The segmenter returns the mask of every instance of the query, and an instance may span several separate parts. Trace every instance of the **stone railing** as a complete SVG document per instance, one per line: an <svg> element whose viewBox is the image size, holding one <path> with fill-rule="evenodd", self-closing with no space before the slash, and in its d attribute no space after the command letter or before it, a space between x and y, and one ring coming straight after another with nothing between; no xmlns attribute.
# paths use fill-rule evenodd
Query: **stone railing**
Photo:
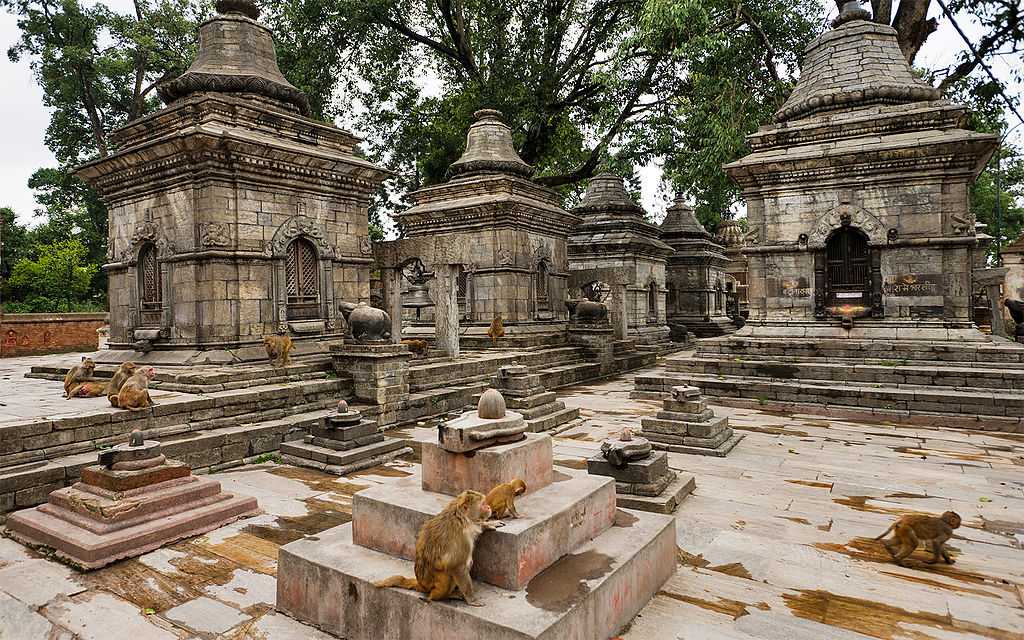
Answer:
<svg viewBox="0 0 1024 640"><path fill-rule="evenodd" d="M95 351L98 347L98 330L108 324L108 313L34 313L30 314L0 314L0 357L7 357L79 351Z"/></svg>

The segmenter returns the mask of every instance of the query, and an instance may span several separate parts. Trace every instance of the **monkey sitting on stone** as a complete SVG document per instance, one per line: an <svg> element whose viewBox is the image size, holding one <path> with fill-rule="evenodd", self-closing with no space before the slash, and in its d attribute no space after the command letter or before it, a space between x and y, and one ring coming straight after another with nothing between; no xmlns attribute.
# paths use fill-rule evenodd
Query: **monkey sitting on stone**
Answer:
<svg viewBox="0 0 1024 640"><path fill-rule="evenodd" d="M106 394L106 383L88 381L80 384L72 389L68 398L83 398L100 397Z"/></svg>
<svg viewBox="0 0 1024 640"><path fill-rule="evenodd" d="M941 556L948 565L954 562L943 545L953 534L953 530L961 526L961 517L955 512L947 511L940 517L921 515L906 515L901 517L874 540L882 540L890 531L894 534L892 539L883 541L884 545L897 564L903 565L903 560L911 555L921 543L929 546L933 555L932 559L927 561L930 565L936 563Z"/></svg>
<svg viewBox="0 0 1024 640"><path fill-rule="evenodd" d="M493 346L497 344L497 340L505 335L505 332L501 314L497 314L491 323L487 335L491 338Z"/></svg>
<svg viewBox="0 0 1024 640"><path fill-rule="evenodd" d="M120 364L118 368L113 375L106 388L106 393L108 400L113 407L118 407L118 395L125 381L133 375L136 369L136 365L132 361L127 361Z"/></svg>
<svg viewBox="0 0 1024 640"><path fill-rule="evenodd" d="M429 349L429 344L427 341L420 339L403 339L400 343L408 346L412 354L418 357L424 357L428 355Z"/></svg>
<svg viewBox="0 0 1024 640"><path fill-rule="evenodd" d="M492 530L501 524L487 524L492 510L486 505L484 494L467 489L446 506L442 512L426 521L419 530L415 550L415 577L393 576L375 583L376 587L397 587L419 591L425 594L428 601L435 601L452 597L457 590L468 604L475 606L483 606L475 597L470 572L476 540L483 531Z"/></svg>
<svg viewBox="0 0 1024 640"><path fill-rule="evenodd" d="M77 387L86 382L92 381L95 368L95 363L90 357L83 356L80 363L72 367L67 373L64 378L64 386L65 396L69 399L76 396Z"/></svg>
<svg viewBox="0 0 1024 640"><path fill-rule="evenodd" d="M521 479L517 478L510 482L497 485L488 493L485 499L485 504L492 510L492 518L499 519L507 517L515 518L519 517L515 507L515 497L524 494L526 490L525 482Z"/></svg>
<svg viewBox="0 0 1024 640"><path fill-rule="evenodd" d="M123 383L117 397L117 407L122 409L141 410L154 405L148 390L148 384L155 374L153 367L144 367L136 370L134 374Z"/></svg>
<svg viewBox="0 0 1024 640"><path fill-rule="evenodd" d="M289 354L293 347L293 343L289 335L272 335L264 336L263 342L269 359L275 367L284 367L290 365L290 358Z"/></svg>

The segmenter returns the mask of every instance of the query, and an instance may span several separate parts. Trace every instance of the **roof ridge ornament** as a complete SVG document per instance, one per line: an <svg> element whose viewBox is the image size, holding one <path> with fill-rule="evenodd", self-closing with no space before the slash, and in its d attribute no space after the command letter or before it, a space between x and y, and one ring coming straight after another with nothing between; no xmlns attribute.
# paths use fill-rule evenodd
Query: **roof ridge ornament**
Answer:
<svg viewBox="0 0 1024 640"><path fill-rule="evenodd" d="M486 174L500 173L529 177L533 174L534 168L522 160L514 148L511 130L503 121L503 113L494 109L480 109L474 113L475 122L469 127L465 151L449 168L450 177L465 177Z"/></svg>

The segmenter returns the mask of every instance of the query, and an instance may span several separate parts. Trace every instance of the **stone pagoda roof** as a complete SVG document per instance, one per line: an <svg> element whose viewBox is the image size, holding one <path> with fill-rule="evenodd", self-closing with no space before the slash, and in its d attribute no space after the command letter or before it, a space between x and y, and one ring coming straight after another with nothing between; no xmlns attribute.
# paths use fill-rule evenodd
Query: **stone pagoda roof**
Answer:
<svg viewBox="0 0 1024 640"><path fill-rule="evenodd" d="M493 109L482 109L473 113L476 120L470 127L467 136L466 148L461 157L450 166L449 173L453 178L466 177L491 173L505 173L527 177L533 174L534 168L520 158L514 147L510 128L501 120L502 116L501 112Z"/></svg>
<svg viewBox="0 0 1024 640"><path fill-rule="evenodd" d="M662 238L675 237L698 238L712 239L711 235L696 218L693 208L686 204L682 194L677 194L673 204L667 209L665 217L660 226Z"/></svg>
<svg viewBox="0 0 1024 640"><path fill-rule="evenodd" d="M665 218L660 226L662 240L675 251L669 262L700 263L725 265L728 261L723 252L723 247L713 241L712 236L697 219L693 208L687 205L681 193L677 195L673 203L667 210Z"/></svg>
<svg viewBox="0 0 1024 640"><path fill-rule="evenodd" d="M251 0L218 0L215 7L219 14L199 26L199 47L197 57L188 70L178 77L158 86L157 91L162 100L168 104L197 92L242 93L263 96L306 115L310 114L310 108L307 96L288 81L278 67L272 31L256 21L261 12Z"/></svg>
<svg viewBox="0 0 1024 640"><path fill-rule="evenodd" d="M715 239L716 243L726 248L742 247L744 243L744 233L742 228L738 221L730 218L728 219L723 219L716 230Z"/></svg>
<svg viewBox="0 0 1024 640"><path fill-rule="evenodd" d="M572 213L581 217L583 222L575 227L569 240L571 252L575 255L595 253L632 253L663 258L672 253L671 247L661 241L658 227L645 219L643 209L628 196L622 177L602 172L591 180L579 206L573 209Z"/></svg>

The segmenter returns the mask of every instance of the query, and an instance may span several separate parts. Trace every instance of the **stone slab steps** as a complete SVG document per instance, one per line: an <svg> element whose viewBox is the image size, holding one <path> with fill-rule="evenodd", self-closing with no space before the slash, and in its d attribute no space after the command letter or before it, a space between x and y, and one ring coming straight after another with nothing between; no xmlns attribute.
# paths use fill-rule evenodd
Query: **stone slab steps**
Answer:
<svg viewBox="0 0 1024 640"><path fill-rule="evenodd" d="M582 629L593 630L592 638L608 638L618 633L674 573L676 565L663 559L675 556L675 519L658 514L617 510L613 525L533 578L522 591L510 591L476 580L473 587L483 606L471 607L460 601L425 602L419 592L394 588L378 589L371 583L393 575L414 576L413 562L353 544L352 522L317 534L316 540L303 539L281 547L278 561L277 608L297 619L348 640L379 640L382 628L388 630L387 637L396 640L435 640L439 638L485 638L489 640L578 640Z"/></svg>

